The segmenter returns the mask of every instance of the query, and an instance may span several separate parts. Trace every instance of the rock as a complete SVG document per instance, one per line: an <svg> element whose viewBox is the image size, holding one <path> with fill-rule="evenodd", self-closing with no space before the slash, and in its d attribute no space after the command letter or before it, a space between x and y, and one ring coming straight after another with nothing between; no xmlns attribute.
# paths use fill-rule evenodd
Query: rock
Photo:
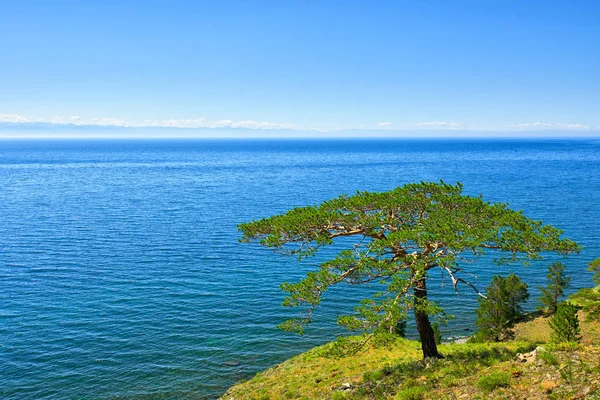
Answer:
<svg viewBox="0 0 600 400"><path fill-rule="evenodd" d="M542 390L546 393L551 393L558 385L554 382L550 380L544 380L541 384Z"/></svg>
<svg viewBox="0 0 600 400"><path fill-rule="evenodd" d="M345 391L343 390L349 390L353 389L353 386L349 383L344 383L340 386L339 390Z"/></svg>
<svg viewBox="0 0 600 400"><path fill-rule="evenodd" d="M528 353L518 353L516 356L515 360L522 363L533 363L538 361L538 357L540 353L544 350L545 350L543 347L539 346L536 349Z"/></svg>

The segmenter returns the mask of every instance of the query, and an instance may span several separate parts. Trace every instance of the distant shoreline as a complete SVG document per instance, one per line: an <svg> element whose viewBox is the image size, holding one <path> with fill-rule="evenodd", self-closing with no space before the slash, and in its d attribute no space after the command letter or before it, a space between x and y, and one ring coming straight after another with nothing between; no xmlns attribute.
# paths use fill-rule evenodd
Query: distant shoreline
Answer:
<svg viewBox="0 0 600 400"><path fill-rule="evenodd" d="M0 141L197 141L230 142L234 141L265 142L269 141L276 142L341 142L345 141L360 142L430 142L434 141L445 142L488 142L492 141L503 142L527 142L570 141L575 142L600 140L600 133L596 136L458 136L454 137L444 136L330 136L299 136L295 137L281 136L152 136L88 135L83 136L71 135L56 136L48 135L21 135L5 136L0 130Z"/></svg>

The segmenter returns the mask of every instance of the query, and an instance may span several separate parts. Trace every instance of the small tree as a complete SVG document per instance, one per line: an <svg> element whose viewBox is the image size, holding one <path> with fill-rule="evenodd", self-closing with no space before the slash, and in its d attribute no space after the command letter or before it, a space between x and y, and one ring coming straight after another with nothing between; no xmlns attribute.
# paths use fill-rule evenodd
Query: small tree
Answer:
<svg viewBox="0 0 600 400"><path fill-rule="evenodd" d="M564 291L569 285L571 278L565 274L565 270L566 266L562 263L556 262L548 267L548 272L546 275L548 282L547 288L542 287L538 287L541 293L538 299L547 313L553 315L556 311L559 300L563 295Z"/></svg>
<svg viewBox="0 0 600 400"><path fill-rule="evenodd" d="M525 302L529 297L527 286L516 274L511 274L506 277L498 276L494 276L491 283L487 288L485 298L479 298L479 307L477 311L477 319L476 324L479 328L479 333L478 337L488 341L498 341L507 339L510 335L510 330L513 326L516 319L523 315L521 304Z"/></svg>
<svg viewBox="0 0 600 400"><path fill-rule="evenodd" d="M440 357L429 316L443 310L428 300L427 277L436 270L448 275L455 289L460 282L476 289L461 273L476 259L487 252L496 253L498 263L520 262L524 263L541 258L541 252L570 253L579 249L575 242L561 237L561 230L528 218L522 212L509 209L506 204L485 202L482 198L463 195L461 183L454 185L441 182L435 183L425 182L410 184L382 193L358 192L352 196L343 195L315 206L295 208L283 214L239 225L243 242L256 241L281 253L295 255L300 259L314 255L320 248L337 243L340 250L338 254L320 264L318 270L309 272L302 281L295 283L284 283L281 288L288 293L283 306L307 306L307 312L304 317L289 320L279 325L282 329L302 333L305 326L311 322L314 309L320 304L323 293L331 286L342 283L355 285L376 283L380 290L372 298L361 301L353 315L338 317L338 323L354 330L389 332L406 316L409 310L413 310L424 357Z"/></svg>
<svg viewBox="0 0 600 400"><path fill-rule="evenodd" d="M551 340L556 343L565 342L578 342L581 340L578 315L577 314L578 308L569 302L562 302L558 304L556 314L550 319L549 324L553 331L551 336Z"/></svg>
<svg viewBox="0 0 600 400"><path fill-rule="evenodd" d="M592 278L595 284L600 285L600 258L598 258L588 264L588 271L592 272L594 273L593 278Z"/></svg>

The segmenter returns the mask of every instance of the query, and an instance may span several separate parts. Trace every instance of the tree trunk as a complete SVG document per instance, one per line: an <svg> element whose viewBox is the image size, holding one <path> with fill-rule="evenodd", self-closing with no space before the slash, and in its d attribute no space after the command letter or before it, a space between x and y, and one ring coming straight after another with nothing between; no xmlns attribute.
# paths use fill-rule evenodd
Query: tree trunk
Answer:
<svg viewBox="0 0 600 400"><path fill-rule="evenodd" d="M429 319L428 313L423 309L426 305L427 301L427 291L425 278L423 276L417 283L414 289L414 311L417 329L419 333L424 358L443 358L438 352L434 332Z"/></svg>

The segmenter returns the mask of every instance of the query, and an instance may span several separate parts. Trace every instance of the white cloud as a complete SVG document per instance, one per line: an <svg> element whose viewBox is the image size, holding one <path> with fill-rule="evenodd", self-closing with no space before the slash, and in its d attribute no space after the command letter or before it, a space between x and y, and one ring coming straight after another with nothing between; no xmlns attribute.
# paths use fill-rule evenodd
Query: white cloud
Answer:
<svg viewBox="0 0 600 400"><path fill-rule="evenodd" d="M588 125L576 123L571 124L557 123L547 123L537 121L539 122L527 123L523 123L519 124L511 125L512 128L531 130L558 129L590 129L590 126Z"/></svg>
<svg viewBox="0 0 600 400"><path fill-rule="evenodd" d="M0 123L22 124L39 123L44 123L60 125L93 126L135 128L241 128L261 130L280 129L287 129L301 131L313 130L325 132L329 131L316 128L299 127L293 124L250 120L235 121L230 119L210 120L203 117L190 119L175 119L135 121L106 117L85 118L78 116L57 116L42 118L12 114L0 114ZM381 121L376 125L383 130L406 131L423 131L432 130L445 131L462 130L466 131L479 130L486 130L485 127L460 122L435 120L431 121L408 123ZM537 122L516 124L503 127L496 127L497 130L526 131L561 130L577 130L581 131L598 129L589 125L578 123L550 123L537 121ZM368 129L364 124L346 129Z"/></svg>
<svg viewBox="0 0 600 400"><path fill-rule="evenodd" d="M0 114L0 122L17 123L25 123L34 122L24 117L19 115L7 114Z"/></svg>
<svg viewBox="0 0 600 400"><path fill-rule="evenodd" d="M426 122L415 123L416 127L426 129L448 129L453 130L460 129L464 129L465 125L462 123L453 122L439 121L430 121Z"/></svg>
<svg viewBox="0 0 600 400"><path fill-rule="evenodd" d="M237 128L260 129L299 129L292 124L247 120L243 121L223 120L210 121L204 118L190 119L180 119L135 121L128 121L120 119L106 117L85 119L78 116L73 116L67 117L57 116L50 118L32 118L19 115L5 114L0 114L0 122L7 123L23 124L30 123L48 123L52 124L65 125L69 124L81 126L85 125L102 126L127 127L154 127L177 128Z"/></svg>

